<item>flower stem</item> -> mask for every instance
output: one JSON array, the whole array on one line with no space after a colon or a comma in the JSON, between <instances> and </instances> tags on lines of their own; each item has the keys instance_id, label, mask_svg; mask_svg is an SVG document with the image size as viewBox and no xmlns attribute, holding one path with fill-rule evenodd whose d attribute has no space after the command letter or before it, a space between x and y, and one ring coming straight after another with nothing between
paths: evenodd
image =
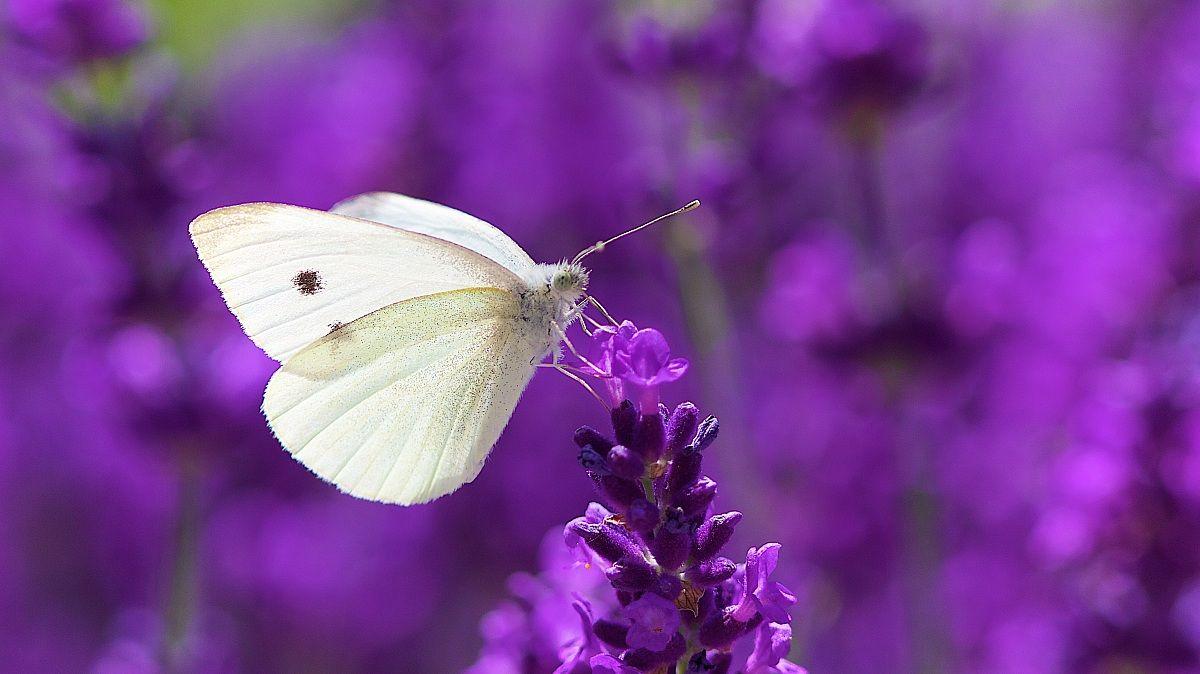
<instances>
[{"instance_id":1,"label":"flower stem","mask_svg":"<svg viewBox=\"0 0 1200 674\"><path fill-rule=\"evenodd\" d=\"M160 657L167 671L175 671L179 667L189 630L194 617L197 599L198 541L201 515L200 508L200 481L199 470L193 457L184 452L180 465L180 483L179 512L173 546L173 558L164 618L165 633Z\"/></svg>"}]
</instances>

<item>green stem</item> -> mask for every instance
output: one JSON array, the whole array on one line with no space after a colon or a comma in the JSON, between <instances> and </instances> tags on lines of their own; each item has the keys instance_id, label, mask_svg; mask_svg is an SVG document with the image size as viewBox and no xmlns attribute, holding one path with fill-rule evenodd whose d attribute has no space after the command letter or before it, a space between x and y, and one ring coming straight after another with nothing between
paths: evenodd
<instances>
[{"instance_id":1,"label":"green stem","mask_svg":"<svg viewBox=\"0 0 1200 674\"><path fill-rule=\"evenodd\" d=\"M186 449L180 452L185 456L180 465L180 509L174 539L172 564L167 598L164 612L165 632L160 659L167 672L179 670L181 653L190 625L194 617L197 598L198 542L200 524L199 471L194 460L187 457Z\"/></svg>"},{"instance_id":2,"label":"green stem","mask_svg":"<svg viewBox=\"0 0 1200 674\"><path fill-rule=\"evenodd\" d=\"M648 475L644 475L641 480L642 485L646 500L651 503L655 502L653 490L653 480Z\"/></svg>"}]
</instances>

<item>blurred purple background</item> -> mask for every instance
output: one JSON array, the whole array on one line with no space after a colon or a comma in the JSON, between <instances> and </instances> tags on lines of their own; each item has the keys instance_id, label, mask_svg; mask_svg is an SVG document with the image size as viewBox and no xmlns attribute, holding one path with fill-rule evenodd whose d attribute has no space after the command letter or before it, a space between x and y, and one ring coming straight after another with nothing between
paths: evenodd
<instances>
[{"instance_id":1,"label":"blurred purple background","mask_svg":"<svg viewBox=\"0 0 1200 674\"><path fill-rule=\"evenodd\" d=\"M817 672L1200 672L1200 6L1182 1L923 0L896 4L854 0L615 3L498 1L348 4L160 0L147 5L108 0L9 0L0 21L0 668L18 672L460 671L478 656L480 618L505 595L510 574L535 570L543 534L583 511L592 487L575 465L574 427L603 423L603 410L565 378L539 374L477 482L430 506L403 509L355 500L314 478L276 445L257 408L273 363L242 334L190 247L187 221L213 206L265 199L324 208L351 194L384 188L447 203L496 223L540 260L551 261L697 197L704 207L592 258L594 292L616 315L658 327L693 364L688 378L664 391L670 402L689 398L722 417L723 439L708 464L745 517L732 549L773 539L784 544L778 578L798 591L791 659Z\"/></svg>"}]
</instances>

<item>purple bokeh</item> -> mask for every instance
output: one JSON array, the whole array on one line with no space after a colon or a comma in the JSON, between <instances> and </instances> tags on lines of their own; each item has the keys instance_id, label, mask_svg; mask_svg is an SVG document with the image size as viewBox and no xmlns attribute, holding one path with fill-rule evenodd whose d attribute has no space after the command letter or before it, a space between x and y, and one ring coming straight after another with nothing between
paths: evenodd
<instances>
[{"instance_id":1,"label":"purple bokeh","mask_svg":"<svg viewBox=\"0 0 1200 674\"><path fill-rule=\"evenodd\" d=\"M273 363L243 335L194 255L186 224L205 209L245 201L281 201L322 208L355 193L384 189L442 201L498 224L540 261L556 260L697 197L704 206L590 257L592 290L617 317L661 329L690 374L662 392L668 404L689 398L721 416L724 448L706 467L746 516L729 548L779 540L786 550L772 576L796 592L789 659L815 672L1192 672L1200 663L1200 9L1174 0L1131 3L843 0L682 3L522 2L368 4L345 10L337 24L262 26L219 37L219 55L199 68L178 65L148 7L123 0L13 0L0 13L0 560L0 668L24 672L460 671L478 659L483 632L512 629L511 597L543 597L531 573L568 552L542 545L545 532L577 515L594 496L567 438L579 424L602 425L605 411L572 381L540 372L476 483L431 505L406 509L356 501L314 478L277 446L258 409ZM570 605L547 607L546 626L579 621ZM583 593L579 578L552 580Z\"/></svg>"}]
</instances>

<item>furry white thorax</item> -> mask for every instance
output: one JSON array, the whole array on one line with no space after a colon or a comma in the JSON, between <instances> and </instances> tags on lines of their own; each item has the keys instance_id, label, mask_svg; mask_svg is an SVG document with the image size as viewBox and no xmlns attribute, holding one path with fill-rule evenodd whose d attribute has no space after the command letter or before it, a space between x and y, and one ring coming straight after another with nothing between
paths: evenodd
<instances>
[{"instance_id":1,"label":"furry white thorax","mask_svg":"<svg viewBox=\"0 0 1200 674\"><path fill-rule=\"evenodd\" d=\"M537 264L523 279L527 287L521 294L520 319L531 328L531 336L540 339L544 333L547 352L558 345L559 341L553 326L557 325L563 331L577 318L575 306L583 296L588 283L588 271L580 265L563 261L555 264Z\"/></svg>"}]
</instances>

